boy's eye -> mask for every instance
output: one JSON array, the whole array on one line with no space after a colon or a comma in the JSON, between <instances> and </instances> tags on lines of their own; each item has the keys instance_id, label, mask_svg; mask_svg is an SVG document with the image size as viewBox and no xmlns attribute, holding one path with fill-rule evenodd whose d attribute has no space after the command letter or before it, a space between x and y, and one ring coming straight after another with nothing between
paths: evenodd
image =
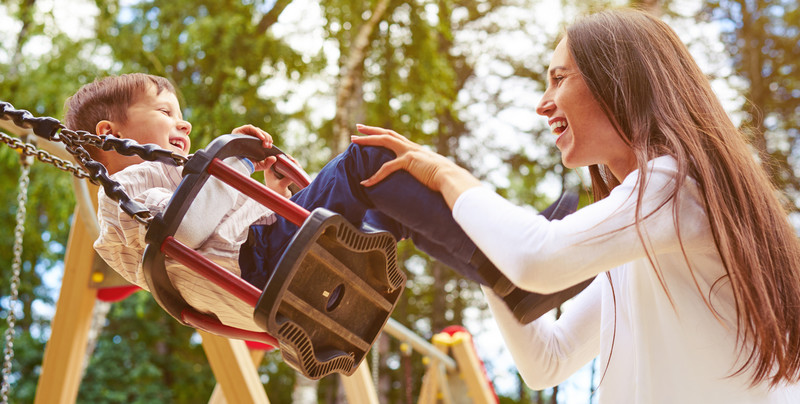
<instances>
[{"instance_id":1,"label":"boy's eye","mask_svg":"<svg viewBox=\"0 0 800 404\"><path fill-rule=\"evenodd\" d=\"M159 111L163 113L167 116L170 116L171 114L170 110L164 109L160 109Z\"/></svg>"}]
</instances>

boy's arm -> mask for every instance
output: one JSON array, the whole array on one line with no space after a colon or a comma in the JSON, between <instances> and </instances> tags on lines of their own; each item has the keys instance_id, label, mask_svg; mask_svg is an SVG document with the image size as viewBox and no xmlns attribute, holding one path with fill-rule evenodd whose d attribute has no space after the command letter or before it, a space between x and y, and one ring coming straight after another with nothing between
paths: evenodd
<instances>
[{"instance_id":1,"label":"boy's arm","mask_svg":"<svg viewBox=\"0 0 800 404\"><path fill-rule=\"evenodd\" d=\"M210 177L195 198L175 234L175 238L193 249L198 249L214 232L219 224L225 216L233 207L238 195L238 191L214 177ZM249 160L236 157L229 157L223 162L248 177L254 172L254 167Z\"/></svg>"},{"instance_id":2,"label":"boy's arm","mask_svg":"<svg viewBox=\"0 0 800 404\"><path fill-rule=\"evenodd\" d=\"M140 269L140 265L145 244L146 228L127 214L101 189L98 198L98 219L100 227L100 234L94 245L95 250L110 266L128 281L146 289L146 282ZM168 170L159 169L158 164L138 164L114 176L129 196L137 202L142 204L155 214L162 212L173 195L173 190L181 180L180 169Z\"/></svg>"},{"instance_id":3,"label":"boy's arm","mask_svg":"<svg viewBox=\"0 0 800 404\"><path fill-rule=\"evenodd\" d=\"M272 168L278 159L274 155L261 161L254 162L254 171L264 171L265 181L265 185L272 190L288 198L292 195L289 187L292 183L291 179L276 175L276 173ZM265 148L271 148L273 143L272 135L260 128L248 124L236 128L232 130L231 134L239 134L252 136L262 140L262 146ZM294 159L287 155L294 163L298 163Z\"/></svg>"},{"instance_id":4,"label":"boy's arm","mask_svg":"<svg viewBox=\"0 0 800 404\"><path fill-rule=\"evenodd\" d=\"M140 265L145 245L146 228L123 211L116 202L107 197L101 188L98 200L98 218L100 226L100 235L94 246L99 255L128 281L146 289L146 282L140 269ZM198 194L176 232L176 239L197 250L216 229L218 224L234 205L238 191L212 177ZM182 178L179 168L166 166L156 163L142 163L125 170L114 177L120 183L131 198L145 206L154 215L164 211ZM252 172L245 163L234 156L224 161L247 176Z\"/></svg>"}]
</instances>

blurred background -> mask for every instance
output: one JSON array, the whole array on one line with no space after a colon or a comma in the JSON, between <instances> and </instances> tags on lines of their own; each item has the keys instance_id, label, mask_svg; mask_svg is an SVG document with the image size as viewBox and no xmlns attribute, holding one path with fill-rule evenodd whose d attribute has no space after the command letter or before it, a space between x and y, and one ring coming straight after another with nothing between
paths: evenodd
<instances>
[{"instance_id":1,"label":"blurred background","mask_svg":"<svg viewBox=\"0 0 800 404\"><path fill-rule=\"evenodd\" d=\"M660 17L676 29L710 79L734 122L745 131L787 200L796 227L800 227L800 149L800 11L795 0L666 0L662 1L494 0L327 0L321 3L310 0L1 0L0 5L0 99L39 116L62 118L65 99L82 85L104 75L142 71L167 77L175 83L185 118L193 124L193 147L197 149L237 126L250 123L271 132L277 145L300 161L311 175L346 146L357 122L391 128L458 161L507 198L537 210L545 208L565 187L590 187L586 171L564 169L545 119L534 112L543 91L550 54L564 26L581 14L612 6L637 5ZM207 401L215 383L197 335L165 314L147 293L137 293L121 302L99 308L77 402L90 403L194 403ZM521 382L477 286L403 242L399 247L400 261L410 280L392 317L426 339L450 324L463 325L471 332L502 403L590 403L601 372L591 364L557 388L532 392ZM75 203L70 175L45 164L33 163L26 224L10 402L32 403L63 271L65 247ZM380 403L411 403L418 396L425 367L419 354L403 355L396 340L383 336L373 348ZM8 317L14 222L20 166L17 152L0 145L0 318ZM291 403L297 390L310 391L319 403L346 402L336 376L312 383L292 371L273 351L259 368L272 403Z\"/></svg>"}]
</instances>

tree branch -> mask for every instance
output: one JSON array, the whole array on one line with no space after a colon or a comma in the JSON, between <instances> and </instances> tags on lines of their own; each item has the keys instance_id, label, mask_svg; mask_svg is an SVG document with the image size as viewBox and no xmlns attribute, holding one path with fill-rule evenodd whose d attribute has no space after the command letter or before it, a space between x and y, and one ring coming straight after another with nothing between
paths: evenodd
<instances>
[{"instance_id":1,"label":"tree branch","mask_svg":"<svg viewBox=\"0 0 800 404\"><path fill-rule=\"evenodd\" d=\"M336 115L334 119L334 137L337 153L343 151L349 142L349 129L352 124L351 119L353 115L352 109L347 107L347 103L353 95L356 89L356 84L362 81L361 75L369 44L369 40L389 6L390 0L379 0L375 7L369 20L362 25L352 43L343 71L336 97Z\"/></svg>"},{"instance_id":2,"label":"tree branch","mask_svg":"<svg viewBox=\"0 0 800 404\"><path fill-rule=\"evenodd\" d=\"M292 0L277 0L270 11L264 15L258 24L257 31L258 34L264 34L271 26L277 22L279 16Z\"/></svg>"}]
</instances>

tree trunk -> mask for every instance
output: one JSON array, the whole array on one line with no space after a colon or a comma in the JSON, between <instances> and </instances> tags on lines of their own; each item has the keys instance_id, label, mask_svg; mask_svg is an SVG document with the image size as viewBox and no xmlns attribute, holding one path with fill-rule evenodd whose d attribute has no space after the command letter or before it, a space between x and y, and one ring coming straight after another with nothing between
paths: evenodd
<instances>
[{"instance_id":1,"label":"tree trunk","mask_svg":"<svg viewBox=\"0 0 800 404\"><path fill-rule=\"evenodd\" d=\"M389 0L380 0L376 5L369 20L362 25L351 44L348 55L343 63L339 84L336 96L336 114L334 118L334 138L335 154L341 153L349 144L353 126L360 112L362 102L361 98L364 62L369 48L369 40L387 9L390 2Z\"/></svg>"},{"instance_id":2,"label":"tree trunk","mask_svg":"<svg viewBox=\"0 0 800 404\"><path fill-rule=\"evenodd\" d=\"M741 34L744 45L741 49L743 57L743 73L750 84L747 88L745 96L748 101L745 107L748 114L746 125L751 133L753 145L764 162L770 162L769 153L766 146L764 115L760 107L768 104L768 93L762 71L765 56L761 51L763 43L761 39L764 34L760 32L763 27L756 21L758 13L754 14L747 4L741 4L742 22ZM777 174L771 164L761 164L768 174L775 182Z\"/></svg>"},{"instance_id":3,"label":"tree trunk","mask_svg":"<svg viewBox=\"0 0 800 404\"><path fill-rule=\"evenodd\" d=\"M33 17L35 0L25 0L20 6L20 19L22 23L22 27L17 36L17 40L8 73L7 79L15 77L18 73L18 66L22 66L22 48L27 41L29 32L32 24L33 24Z\"/></svg>"}]
</instances>

